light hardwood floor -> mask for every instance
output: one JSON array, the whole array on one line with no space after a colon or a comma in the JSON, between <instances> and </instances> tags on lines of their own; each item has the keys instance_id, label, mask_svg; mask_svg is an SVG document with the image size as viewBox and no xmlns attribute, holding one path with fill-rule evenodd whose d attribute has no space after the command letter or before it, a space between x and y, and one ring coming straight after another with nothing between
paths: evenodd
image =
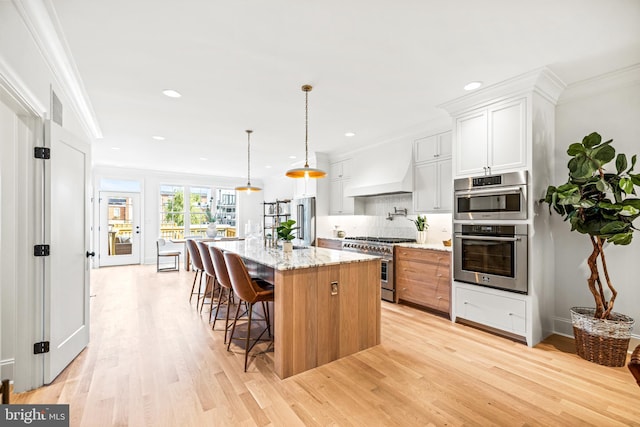
<instances>
[{"instance_id":1,"label":"light hardwood floor","mask_svg":"<svg viewBox=\"0 0 640 427\"><path fill-rule=\"evenodd\" d=\"M640 390L627 368L607 368L587 362L573 354L571 340L556 336L533 349L408 307L382 302L382 345L281 381L274 373L269 351L251 359L247 374L243 372L243 353L237 348L227 353L222 331L210 331L207 312L200 315L188 301L193 272L155 273L155 266L109 267L92 271L91 340L89 347L49 386L13 396L12 403L70 403L71 426L153 426L254 425L427 426L488 425L511 426L640 426Z\"/></svg>"}]
</instances>

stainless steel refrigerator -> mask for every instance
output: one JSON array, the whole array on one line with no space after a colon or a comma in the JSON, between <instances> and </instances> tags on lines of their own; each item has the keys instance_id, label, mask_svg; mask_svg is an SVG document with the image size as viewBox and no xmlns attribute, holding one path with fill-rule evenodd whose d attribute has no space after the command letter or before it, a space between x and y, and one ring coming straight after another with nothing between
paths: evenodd
<instances>
[{"instance_id":1,"label":"stainless steel refrigerator","mask_svg":"<svg viewBox=\"0 0 640 427\"><path fill-rule=\"evenodd\" d=\"M296 237L293 241L295 246L315 246L316 234L316 202L315 197L309 197L305 198L294 199L291 206L292 212L291 211L292 217L296 222L295 226L299 227L296 231Z\"/></svg>"}]
</instances>

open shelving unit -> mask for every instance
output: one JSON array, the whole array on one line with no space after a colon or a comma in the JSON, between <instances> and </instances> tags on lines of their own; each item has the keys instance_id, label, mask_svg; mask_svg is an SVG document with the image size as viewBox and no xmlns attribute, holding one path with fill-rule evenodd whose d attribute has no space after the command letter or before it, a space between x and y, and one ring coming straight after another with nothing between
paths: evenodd
<instances>
[{"instance_id":1,"label":"open shelving unit","mask_svg":"<svg viewBox=\"0 0 640 427\"><path fill-rule=\"evenodd\" d=\"M263 235L265 246L275 246L277 238L276 235L276 229L281 222L288 220L291 216L291 206L290 208L291 199L277 200L273 202L263 202Z\"/></svg>"}]
</instances>

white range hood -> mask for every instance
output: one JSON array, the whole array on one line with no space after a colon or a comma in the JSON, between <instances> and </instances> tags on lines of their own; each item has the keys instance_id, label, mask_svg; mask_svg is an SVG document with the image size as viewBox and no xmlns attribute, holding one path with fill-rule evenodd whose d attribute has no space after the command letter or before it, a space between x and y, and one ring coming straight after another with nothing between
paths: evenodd
<instances>
[{"instance_id":1,"label":"white range hood","mask_svg":"<svg viewBox=\"0 0 640 427\"><path fill-rule=\"evenodd\" d=\"M348 197L360 197L412 193L413 189L412 158L412 141L405 141L382 145L369 149L354 156L353 163L352 177L349 186L345 188L344 195Z\"/></svg>"}]
</instances>

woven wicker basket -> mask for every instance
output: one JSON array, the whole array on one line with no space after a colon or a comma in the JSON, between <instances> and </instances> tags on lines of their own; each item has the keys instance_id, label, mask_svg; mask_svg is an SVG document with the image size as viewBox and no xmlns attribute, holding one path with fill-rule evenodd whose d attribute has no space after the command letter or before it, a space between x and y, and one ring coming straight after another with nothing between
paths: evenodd
<instances>
[{"instance_id":1,"label":"woven wicker basket","mask_svg":"<svg viewBox=\"0 0 640 427\"><path fill-rule=\"evenodd\" d=\"M617 313L612 313L610 319L594 319L595 308L572 307L571 314L577 354L584 359L602 365L616 367L625 366L627 353L634 321L631 317Z\"/></svg>"}]
</instances>

